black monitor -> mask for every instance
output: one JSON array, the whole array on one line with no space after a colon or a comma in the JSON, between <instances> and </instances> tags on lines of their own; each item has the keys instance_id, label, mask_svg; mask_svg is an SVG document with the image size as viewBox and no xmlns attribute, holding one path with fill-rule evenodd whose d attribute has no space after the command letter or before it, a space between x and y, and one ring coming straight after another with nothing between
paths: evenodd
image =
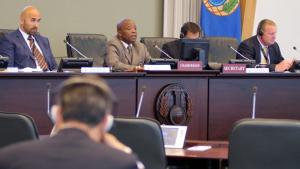
<instances>
[{"instance_id":1,"label":"black monitor","mask_svg":"<svg viewBox=\"0 0 300 169\"><path fill-rule=\"evenodd\" d=\"M206 66L208 62L209 46L209 40L205 39L180 39L181 45L181 51L180 60L191 61L202 61L204 67Z\"/></svg>"},{"instance_id":2,"label":"black monitor","mask_svg":"<svg viewBox=\"0 0 300 169\"><path fill-rule=\"evenodd\" d=\"M57 72L64 72L64 70L68 70L77 71L82 67L92 67L93 65L93 58L62 58L60 61Z\"/></svg>"},{"instance_id":3,"label":"black monitor","mask_svg":"<svg viewBox=\"0 0 300 169\"><path fill-rule=\"evenodd\" d=\"M8 57L4 57L0 55L0 69L6 69L8 65L9 58Z\"/></svg>"}]
</instances>

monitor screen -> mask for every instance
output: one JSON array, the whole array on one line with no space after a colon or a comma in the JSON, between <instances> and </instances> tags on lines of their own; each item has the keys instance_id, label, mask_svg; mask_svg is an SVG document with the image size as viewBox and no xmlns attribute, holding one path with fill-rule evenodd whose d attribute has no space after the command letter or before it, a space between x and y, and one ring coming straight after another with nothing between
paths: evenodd
<instances>
[{"instance_id":1,"label":"monitor screen","mask_svg":"<svg viewBox=\"0 0 300 169\"><path fill-rule=\"evenodd\" d=\"M206 66L208 61L209 47L209 40L205 39L180 39L181 45L181 55L180 60L193 61L202 61L203 65Z\"/></svg>"},{"instance_id":2,"label":"monitor screen","mask_svg":"<svg viewBox=\"0 0 300 169\"><path fill-rule=\"evenodd\" d=\"M60 63L58 67L58 72L62 72L67 69L67 70L71 70L80 69L82 67L92 67L93 65L93 59L91 58L62 58L60 61Z\"/></svg>"}]
</instances>

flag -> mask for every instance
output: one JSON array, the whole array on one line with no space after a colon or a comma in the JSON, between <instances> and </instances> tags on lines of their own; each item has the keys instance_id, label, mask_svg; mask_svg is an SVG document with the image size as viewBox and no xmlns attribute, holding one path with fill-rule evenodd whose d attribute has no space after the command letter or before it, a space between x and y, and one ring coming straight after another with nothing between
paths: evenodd
<instances>
[{"instance_id":1,"label":"flag","mask_svg":"<svg viewBox=\"0 0 300 169\"><path fill-rule=\"evenodd\" d=\"M235 38L239 41L241 41L241 12L240 7L239 0L203 0L202 3L201 7L201 11L200 24L204 32L205 36L209 37L214 36L231 37Z\"/></svg>"}]
</instances>

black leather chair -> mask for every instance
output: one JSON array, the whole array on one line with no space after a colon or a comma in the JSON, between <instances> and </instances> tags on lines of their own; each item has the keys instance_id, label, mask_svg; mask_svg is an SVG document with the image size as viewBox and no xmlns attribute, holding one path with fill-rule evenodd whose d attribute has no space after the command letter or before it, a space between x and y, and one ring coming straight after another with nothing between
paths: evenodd
<instances>
[{"instance_id":1,"label":"black leather chair","mask_svg":"<svg viewBox=\"0 0 300 169\"><path fill-rule=\"evenodd\" d=\"M0 29L0 39L7 33L14 31L16 30L8 29Z\"/></svg>"},{"instance_id":2,"label":"black leather chair","mask_svg":"<svg viewBox=\"0 0 300 169\"><path fill-rule=\"evenodd\" d=\"M115 118L114 122L114 126L112 128L110 132L118 138L122 142L126 145L130 147L143 163L147 169L166 169L166 161L165 152L162 134L161 129L159 123L155 121L150 119L134 118Z\"/></svg>"},{"instance_id":3,"label":"black leather chair","mask_svg":"<svg viewBox=\"0 0 300 169\"><path fill-rule=\"evenodd\" d=\"M66 38L68 42L76 48L83 54L86 56L94 59L94 63L93 66L104 66L104 60L106 49L106 45L107 39L105 35L97 34L90 34L72 33L68 33ZM67 45L67 51L68 57L76 57L83 58L76 51L72 49Z\"/></svg>"},{"instance_id":4,"label":"black leather chair","mask_svg":"<svg viewBox=\"0 0 300 169\"><path fill-rule=\"evenodd\" d=\"M142 37L140 41L145 44L145 45L147 48L149 52L151 57L156 58L160 58L161 54L161 52L157 50L154 46L156 45L160 48L162 48L163 44L164 44L171 41L177 40L179 38L165 37Z\"/></svg>"},{"instance_id":5,"label":"black leather chair","mask_svg":"<svg viewBox=\"0 0 300 169\"><path fill-rule=\"evenodd\" d=\"M238 45L238 41L234 38L222 37L207 37L207 38L209 41L210 46L208 60L208 64L211 68L216 69L220 69L222 63L229 63L230 58L231 59L235 59L236 57L236 55L234 51L227 46L230 45L234 48L237 49Z\"/></svg>"},{"instance_id":6,"label":"black leather chair","mask_svg":"<svg viewBox=\"0 0 300 169\"><path fill-rule=\"evenodd\" d=\"M11 144L23 141L30 140L35 140L39 138L39 135L35 124L32 118L26 115L21 114L17 113L10 113L0 112L0 148Z\"/></svg>"},{"instance_id":7,"label":"black leather chair","mask_svg":"<svg viewBox=\"0 0 300 169\"><path fill-rule=\"evenodd\" d=\"M266 119L244 119L237 122L234 127L231 133L229 144L229 169L282 169L286 168L291 169L300 169L300 146L299 142L300 138L300 121L292 120Z\"/></svg>"}]
</instances>

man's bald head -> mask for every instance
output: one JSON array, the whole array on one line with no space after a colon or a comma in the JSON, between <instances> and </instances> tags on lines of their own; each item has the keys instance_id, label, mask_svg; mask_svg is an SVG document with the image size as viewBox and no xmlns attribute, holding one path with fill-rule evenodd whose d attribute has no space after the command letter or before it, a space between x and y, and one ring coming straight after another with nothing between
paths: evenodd
<instances>
[{"instance_id":1,"label":"man's bald head","mask_svg":"<svg viewBox=\"0 0 300 169\"><path fill-rule=\"evenodd\" d=\"M122 19L117 25L118 38L123 41L127 43L128 44L130 44L136 41L137 35L136 26L135 22L131 19Z\"/></svg>"},{"instance_id":2,"label":"man's bald head","mask_svg":"<svg viewBox=\"0 0 300 169\"><path fill-rule=\"evenodd\" d=\"M28 34L32 35L36 33L38 30L41 19L41 15L37 8L33 6L29 6L24 8L20 15L19 21L19 25L22 30Z\"/></svg>"}]
</instances>

